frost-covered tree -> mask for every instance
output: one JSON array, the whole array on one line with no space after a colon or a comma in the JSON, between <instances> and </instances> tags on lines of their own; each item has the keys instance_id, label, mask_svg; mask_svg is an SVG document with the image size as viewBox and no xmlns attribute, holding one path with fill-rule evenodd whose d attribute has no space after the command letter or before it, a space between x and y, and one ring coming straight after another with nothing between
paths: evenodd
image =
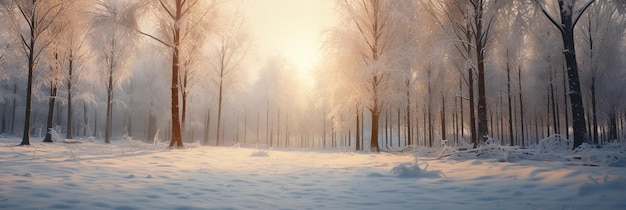
<instances>
[{"instance_id":1,"label":"frost-covered tree","mask_svg":"<svg viewBox=\"0 0 626 210\"><path fill-rule=\"evenodd\" d=\"M112 107L114 99L115 90L120 88L123 82L127 81L131 74L129 63L134 51L134 35L133 31L118 23L132 23L135 18L137 9L136 5L132 4L128 1L112 0L99 0L94 8L91 26L92 47L93 51L102 52L98 54L98 60L102 69L101 74L104 81L102 81L106 88L107 102L105 137L105 142L110 143L111 136L112 116Z\"/></svg>"},{"instance_id":2,"label":"frost-covered tree","mask_svg":"<svg viewBox=\"0 0 626 210\"><path fill-rule=\"evenodd\" d=\"M74 130L73 127L73 108L74 100L89 100L92 95L80 89L75 90L75 84L86 74L83 65L88 53L87 44L87 34L89 18L81 18L87 16L87 10L89 7L89 1L72 1L70 5L70 11L63 16L71 21L66 22L66 28L60 35L65 38L56 40L64 48L65 54L65 82L67 94L67 110L66 139L72 139Z\"/></svg>"},{"instance_id":3,"label":"frost-covered tree","mask_svg":"<svg viewBox=\"0 0 626 210\"><path fill-rule=\"evenodd\" d=\"M338 83L354 83L356 88L344 90L345 95L353 99L345 101L353 101L357 104L349 108L357 107L360 102L369 110L371 117L370 149L376 152L380 151L379 142L379 121L388 101L392 73L395 69L393 60L398 47L397 43L396 31L404 29L398 20L404 17L413 15L413 13L406 14L402 7L405 1L367 0L359 1L336 1L338 10L342 14L340 26L330 31L329 40L343 40L341 41L331 41L327 44L327 48L335 48L334 52L349 53L349 62L339 61L348 65L335 70L345 72L347 77Z\"/></svg>"},{"instance_id":4,"label":"frost-covered tree","mask_svg":"<svg viewBox=\"0 0 626 210\"><path fill-rule=\"evenodd\" d=\"M219 2L216 0L176 0L172 1L158 0L148 2L140 1L138 3L149 7L150 14L145 16L157 19L156 32L148 32L139 30L140 33L161 44L171 56L171 119L172 131L169 147L183 148L180 109L179 103L180 97L180 69L183 63L183 54L181 54L181 47L187 42L191 41L189 36L191 32L205 26L202 21L217 9Z\"/></svg>"},{"instance_id":5,"label":"frost-covered tree","mask_svg":"<svg viewBox=\"0 0 626 210\"><path fill-rule=\"evenodd\" d=\"M576 0L558 0L558 8L560 16L560 21L546 9L545 4L540 3L539 0L535 0L540 7L543 13L553 25L557 28L561 35L564 49L563 52L565 57L569 88L570 108L572 113L573 125L574 143L573 148L576 148L582 144L587 137L587 130L585 126L585 111L583 102L575 49L574 28L583 14L595 0L590 0L577 10L575 6Z\"/></svg>"},{"instance_id":6,"label":"frost-covered tree","mask_svg":"<svg viewBox=\"0 0 626 210\"><path fill-rule=\"evenodd\" d=\"M495 0L445 0L438 3L434 3L433 9L438 23L453 32L458 40L454 42L457 50L466 61L463 67L467 70L469 91L471 123L472 143L476 146L481 142L489 138L487 101L486 86L487 82L485 78L486 70L485 63L487 63L487 49L492 37L493 31L493 24L496 20L497 12L501 6L502 2ZM474 95L477 88L477 102L473 103L475 99ZM474 108L477 119L474 118ZM477 128L473 127L476 123Z\"/></svg>"},{"instance_id":7,"label":"frost-covered tree","mask_svg":"<svg viewBox=\"0 0 626 210\"><path fill-rule=\"evenodd\" d=\"M239 85L244 81L237 77L241 77L241 63L246 56L251 45L250 39L248 34L245 30L245 21L234 17L227 21L224 25L216 34L210 55L210 64L212 71L211 77L213 81L213 85L217 88L217 118L216 145L220 145L222 126L222 113L224 104L230 89Z\"/></svg>"},{"instance_id":8,"label":"frost-covered tree","mask_svg":"<svg viewBox=\"0 0 626 210\"><path fill-rule=\"evenodd\" d=\"M14 36L18 36L21 42L23 54L27 59L26 63L28 75L25 115L23 134L20 145L30 145L30 138L32 104L34 81L34 72L37 68L44 51L57 36L60 32L60 27L54 27L56 23L64 13L67 5L71 1L35 0L16 0L12 1L2 1L5 10L10 17Z\"/></svg>"},{"instance_id":9,"label":"frost-covered tree","mask_svg":"<svg viewBox=\"0 0 626 210\"><path fill-rule=\"evenodd\" d=\"M582 16L580 25L576 31L578 38L576 43L581 51L583 56L578 55L581 62L581 83L589 93L589 101L588 105L591 115L587 119L592 122L590 132L591 140L595 143L599 143L599 132L600 128L598 124L599 113L603 104L607 104L606 113L610 119L612 125L617 124L615 121L616 102L621 99L614 100L623 94L616 93L613 89L623 89L621 88L615 88L615 79L622 78L623 75L620 62L623 58L623 47L615 42L624 41L624 34L626 31L626 16L619 13L619 3L612 1L600 1L591 5L588 12ZM611 132L612 139L617 137L614 131Z\"/></svg>"}]
</instances>

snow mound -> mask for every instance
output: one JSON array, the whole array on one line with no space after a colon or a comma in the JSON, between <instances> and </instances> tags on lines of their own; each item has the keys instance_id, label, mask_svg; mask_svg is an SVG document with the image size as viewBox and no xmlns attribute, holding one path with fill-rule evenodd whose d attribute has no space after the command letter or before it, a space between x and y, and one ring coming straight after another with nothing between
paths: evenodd
<instances>
[{"instance_id":1,"label":"snow mound","mask_svg":"<svg viewBox=\"0 0 626 210\"><path fill-rule=\"evenodd\" d=\"M599 178L595 178L588 176L592 183L585 183L579 187L578 192L581 196L593 194L595 192L602 192L606 193L606 191L619 191L622 193L626 193L626 180L624 180L620 177L611 177L607 172L603 178L602 182L599 181Z\"/></svg>"},{"instance_id":2,"label":"snow mound","mask_svg":"<svg viewBox=\"0 0 626 210\"><path fill-rule=\"evenodd\" d=\"M249 156L254 157L269 157L269 153L266 151L256 151L254 152Z\"/></svg>"},{"instance_id":3,"label":"snow mound","mask_svg":"<svg viewBox=\"0 0 626 210\"><path fill-rule=\"evenodd\" d=\"M573 145L571 140L568 139L559 134L555 134L540 141L537 146L537 152L540 153L544 153L563 152L569 150L571 150Z\"/></svg>"},{"instance_id":4,"label":"snow mound","mask_svg":"<svg viewBox=\"0 0 626 210\"><path fill-rule=\"evenodd\" d=\"M391 171L392 174L396 175L400 178L440 178L444 176L444 174L439 170L434 170L428 171L429 164L427 162L423 162L419 164L418 164L416 159L415 163L407 165L408 164L401 164L392 168ZM423 169L419 167L425 165Z\"/></svg>"}]
</instances>

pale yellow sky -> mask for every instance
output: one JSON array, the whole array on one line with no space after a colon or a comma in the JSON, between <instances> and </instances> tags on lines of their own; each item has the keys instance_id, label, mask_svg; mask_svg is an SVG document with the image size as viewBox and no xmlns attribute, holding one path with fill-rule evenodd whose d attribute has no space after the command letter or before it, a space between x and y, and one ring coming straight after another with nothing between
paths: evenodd
<instances>
[{"instance_id":1,"label":"pale yellow sky","mask_svg":"<svg viewBox=\"0 0 626 210\"><path fill-rule=\"evenodd\" d=\"M250 31L253 35L259 59L262 61L264 57L268 57L280 54L301 68L310 68L317 62L319 49L321 45L321 33L327 28L332 26L336 19L334 12L332 3L330 1L318 0L248 0L244 9L247 14L247 19L250 27Z\"/></svg>"}]
</instances>

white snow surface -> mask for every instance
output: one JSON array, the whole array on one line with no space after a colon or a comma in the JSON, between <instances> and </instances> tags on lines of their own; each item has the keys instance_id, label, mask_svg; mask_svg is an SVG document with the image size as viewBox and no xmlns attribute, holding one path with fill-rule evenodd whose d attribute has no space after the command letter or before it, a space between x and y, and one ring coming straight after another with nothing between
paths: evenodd
<instances>
[{"instance_id":1,"label":"white snow surface","mask_svg":"<svg viewBox=\"0 0 626 210\"><path fill-rule=\"evenodd\" d=\"M162 144L149 144L131 140L118 140L108 145L98 141L88 140L48 143L32 142L31 146L15 146L20 140L15 138L2 138L0 142L0 209L110 209L121 210L144 209L626 209L626 143L614 143L601 147L587 146L577 150L546 151L546 145L526 149L488 144L477 149L441 148L415 148L409 152L383 153L350 152L348 148L329 150L271 149L260 150L246 147L214 147L186 144L186 149L168 149Z\"/></svg>"}]
</instances>

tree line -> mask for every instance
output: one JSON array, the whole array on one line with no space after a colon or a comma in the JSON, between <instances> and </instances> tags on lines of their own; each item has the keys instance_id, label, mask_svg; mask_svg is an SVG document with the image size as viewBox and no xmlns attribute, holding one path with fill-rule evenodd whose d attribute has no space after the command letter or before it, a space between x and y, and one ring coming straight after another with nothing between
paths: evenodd
<instances>
[{"instance_id":1,"label":"tree line","mask_svg":"<svg viewBox=\"0 0 626 210\"><path fill-rule=\"evenodd\" d=\"M299 74L294 64L279 55L269 58L260 65L250 65L254 52L252 38L236 1L203 0L147 1L92 0L47 1L39 0L2 0L1 21L0 42L1 115L0 132L10 135L22 135L21 145L29 145L31 136L45 135L44 141L52 141L50 130L64 133L68 139L93 136L109 143L114 136L125 136L149 141L168 140L170 147L183 147L183 142L199 142L209 145L252 144L270 147L349 147L374 151L411 146L471 145L475 147L492 139L504 145L528 146L549 135L560 134L574 141L574 148L584 142L600 143L623 138L626 129L623 80L626 76L625 3L617 0L598 1L548 0L501 1L495 0L342 0L332 2L338 16L337 24L320 35L325 39L320 62L315 67L312 76Z\"/></svg>"}]
</instances>

